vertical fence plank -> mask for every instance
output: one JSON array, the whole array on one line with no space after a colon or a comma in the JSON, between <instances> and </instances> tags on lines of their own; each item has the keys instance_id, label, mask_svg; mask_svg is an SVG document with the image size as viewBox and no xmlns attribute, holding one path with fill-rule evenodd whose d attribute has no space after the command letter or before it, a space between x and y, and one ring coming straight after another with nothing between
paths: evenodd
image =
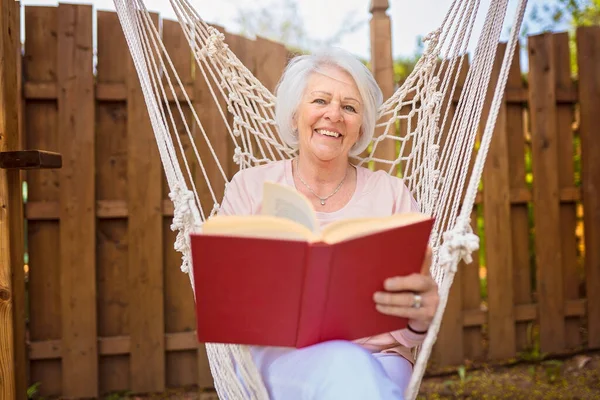
<instances>
[{"instance_id":1,"label":"vertical fence plank","mask_svg":"<svg viewBox=\"0 0 600 400\"><path fill-rule=\"evenodd\" d=\"M462 292L462 305L464 311L480 310L482 298L481 296L480 259L479 249L472 254L473 261L469 264L462 262L459 266L462 277L462 285L460 289ZM477 326L473 327L465 327L463 335L464 358L467 360L480 361L484 360L484 346L482 330L482 326ZM474 234L480 235L478 223L478 213L475 208L471 214L471 226Z\"/></svg>"},{"instance_id":2,"label":"vertical fence plank","mask_svg":"<svg viewBox=\"0 0 600 400\"><path fill-rule=\"evenodd\" d=\"M288 52L284 45L261 37L257 37L255 49L255 67L256 65L255 75L267 89L273 93L287 63Z\"/></svg>"},{"instance_id":3,"label":"vertical fence plank","mask_svg":"<svg viewBox=\"0 0 600 400\"><path fill-rule=\"evenodd\" d=\"M563 350L565 346L564 303L564 294L562 276L562 262L558 181L557 169L558 163L558 141L555 78L556 74L552 36L547 34L529 37L529 84L530 90L529 94L532 138L532 164L534 177L533 192L533 200L535 220L535 245L537 269L537 290L540 330L540 349L545 352L551 352Z\"/></svg>"},{"instance_id":4,"label":"vertical fence plank","mask_svg":"<svg viewBox=\"0 0 600 400\"><path fill-rule=\"evenodd\" d=\"M169 229L172 222L172 217L165 217L163 223L163 232L165 263L165 329L167 333L193 332L195 328L194 299L189 279L187 275L181 272L181 254L175 251L173 247L177 233ZM192 55L188 43L178 22L163 20L163 43L182 83L188 85L192 85ZM166 353L166 386L171 387L184 387L197 384L197 352L193 350L184 350ZM169 104L177 128L173 135L178 135L185 149L190 150L189 137L183 124L180 112L175 104ZM190 108L183 100L180 104L183 112L183 116L191 129L193 121ZM192 172L196 169L195 160L191 151L187 153L187 160L191 165ZM167 200L169 191L165 178L163 186L163 199ZM174 82L173 72L169 68L168 74ZM169 90L167 85L164 90Z\"/></svg>"},{"instance_id":5,"label":"vertical fence plank","mask_svg":"<svg viewBox=\"0 0 600 400\"><path fill-rule=\"evenodd\" d=\"M257 45L255 41L242 36L230 34L227 39L231 50L251 73L256 74L255 56L256 48ZM235 163L233 159L234 144L231 140L231 147L229 150L229 172L232 177L239 169L239 165Z\"/></svg>"},{"instance_id":6,"label":"vertical fence plank","mask_svg":"<svg viewBox=\"0 0 600 400\"><path fill-rule=\"evenodd\" d=\"M128 278L129 274L127 224L126 217L116 219L98 219L97 224L97 256L98 336L105 337L125 336L129 334L130 287ZM125 101L96 101L96 152L95 156L96 168L96 200L127 202L127 109ZM126 85L128 51L117 14L113 12L97 11L97 71L96 80L98 85ZM99 361L99 389L101 393L126 390L130 388L129 355L101 355Z\"/></svg>"},{"instance_id":7,"label":"vertical fence plank","mask_svg":"<svg viewBox=\"0 0 600 400\"><path fill-rule=\"evenodd\" d=\"M227 164L228 145L229 137L217 105L216 100L222 107L221 95L216 86L219 82L213 82L207 83L202 72L204 69L206 76L210 79L206 63L194 64L195 71L193 84L194 96L194 109L207 137L205 141L202 132L201 127L194 123L193 139L198 146L202 165L197 165L199 169L196 186L204 214L207 219L213 209L214 203L209 187L210 184L215 192L216 201L220 200L224 190L225 182L208 147L207 141L212 145L218 160L224 164ZM199 388L212 387L213 383L204 343L199 345L197 355L197 380ZM213 98L208 84L212 87L217 100ZM201 170L203 164L206 172L206 180ZM221 31L223 28L215 27Z\"/></svg>"},{"instance_id":8,"label":"vertical fence plank","mask_svg":"<svg viewBox=\"0 0 600 400\"><path fill-rule=\"evenodd\" d=\"M462 293L462 303L463 317L465 312L476 311L481 310L482 296L480 270L481 270L479 249L472 254L472 262L467 264L462 261L459 264L459 272L462 282L460 289ZM463 329L463 345L464 356L465 360L480 361L484 358L484 344L482 326L472 326ZM461 93L464 87L470 66L468 57L463 55L461 62L460 79L458 83L457 92ZM471 212L471 228L476 235L481 235L478 222L479 214L478 210L480 206L476 204ZM468 175L470 175L474 165L476 157L476 149L472 148L472 152ZM453 118L448 120L446 124L451 124Z\"/></svg>"},{"instance_id":9,"label":"vertical fence plank","mask_svg":"<svg viewBox=\"0 0 600 400\"><path fill-rule=\"evenodd\" d=\"M221 164L226 175L229 135L221 114L218 107L220 106L225 116L227 115L227 107L218 87L220 82L213 82L209 71L212 69L218 80L218 71L214 72L213 67L202 61L200 65L195 64L194 85L194 108L207 139L205 139L200 126L194 123L193 139L198 147L201 160L198 174L197 189L204 215L208 217L214 208L215 203L219 202L224 192L225 180L218 166L217 162ZM214 150L217 160L213 156L209 149L209 143ZM223 33L222 27L216 26L214 28ZM202 171L202 165L206 174L206 180ZM208 185L214 192L214 199ZM204 74L209 79L207 83Z\"/></svg>"},{"instance_id":10,"label":"vertical fence plank","mask_svg":"<svg viewBox=\"0 0 600 400\"><path fill-rule=\"evenodd\" d=\"M96 303L95 242L94 97L92 55L92 6L81 6L61 4L58 8L58 125L63 165L60 176L60 250L61 268L63 395L76 398L98 396L98 372Z\"/></svg>"},{"instance_id":11,"label":"vertical fence plank","mask_svg":"<svg viewBox=\"0 0 600 400\"><path fill-rule=\"evenodd\" d=\"M508 151L506 124L506 104L502 103L487 157L483 177L484 183L483 188L485 231L485 236L488 297L489 309L488 313L489 341L488 358L494 359L512 358L516 354L513 291L513 257L511 233ZM490 105L506 49L505 43L498 46L485 104ZM486 117L481 120L487 123L487 111Z\"/></svg>"},{"instance_id":12,"label":"vertical fence plank","mask_svg":"<svg viewBox=\"0 0 600 400\"><path fill-rule=\"evenodd\" d=\"M254 47L255 77L269 90L274 93L277 84L280 79L288 61L289 52L283 44L271 41L261 37L257 37ZM278 154L275 154L275 159L279 159Z\"/></svg>"},{"instance_id":13,"label":"vertical fence plank","mask_svg":"<svg viewBox=\"0 0 600 400\"><path fill-rule=\"evenodd\" d=\"M127 128L128 208L129 212L128 233L129 288L131 313L129 317L131 342L130 351L131 375L131 389L135 392L162 392L165 387L164 301L163 260L162 234L162 166L144 98L141 89L139 78L130 56L127 79ZM153 24L158 28L158 14L152 14Z\"/></svg>"},{"instance_id":14,"label":"vertical fence plank","mask_svg":"<svg viewBox=\"0 0 600 400\"><path fill-rule=\"evenodd\" d=\"M463 324L462 304L463 296L462 288L464 284L464 274L462 270L456 273L452 286L450 290L446 308L444 312L444 316L433 353L433 357L436 365L441 367L453 365L459 365L463 363L464 359Z\"/></svg>"},{"instance_id":15,"label":"vertical fence plank","mask_svg":"<svg viewBox=\"0 0 600 400\"><path fill-rule=\"evenodd\" d=\"M235 35L230 33L225 33L225 40L231 50L245 67L253 74L255 67L254 62L255 42L252 40L239 35ZM225 161L227 164L228 179L230 180L237 171L239 171L240 167L234 160L234 154L236 143L227 136L227 156ZM230 111L228 114L228 123L232 128L234 116ZM243 149L244 147L241 137L237 137L236 140L238 145ZM249 146L256 148L256 138L251 138Z\"/></svg>"},{"instance_id":16,"label":"vertical fence plank","mask_svg":"<svg viewBox=\"0 0 600 400\"><path fill-rule=\"evenodd\" d=\"M577 219L576 212L576 204L574 201L560 204L560 237L562 257L562 276L564 283L564 300L574 300L579 298L579 278L577 256L576 223ZM569 189L575 187L573 137L574 105L570 103L559 103L557 107L557 126L558 140L557 144L558 156L557 172L559 185L559 189ZM554 55L556 87L557 91L567 92L574 89L571 74L569 41L568 32L553 34ZM565 331L566 349L576 349L581 343L580 327L582 318L578 317L565 319Z\"/></svg>"},{"instance_id":17,"label":"vertical fence plank","mask_svg":"<svg viewBox=\"0 0 600 400\"><path fill-rule=\"evenodd\" d=\"M514 297L515 305L530 304L532 300L531 295L531 275L529 249L529 228L528 203L511 204L511 225ZM524 103L508 103L506 107L506 127L509 163L509 181L511 193L524 192L528 190L526 179L525 157L524 110ZM507 82L507 91L524 92L524 85L521 75L519 50L516 49ZM528 327L531 322L516 322L515 332L516 336L516 351L523 351L529 344Z\"/></svg>"},{"instance_id":18,"label":"vertical fence plank","mask_svg":"<svg viewBox=\"0 0 600 400\"><path fill-rule=\"evenodd\" d=\"M448 365L459 365L463 363L465 359L463 319L463 314L465 291L463 291L468 275L465 274L464 268L466 264L461 262L456 273L452 287L451 287L441 328L436 342L435 353L435 359L438 364L443 366ZM465 57L455 60L454 68L450 71L450 65L453 60L446 60L444 76L452 74L452 82L456 81L456 89L453 97L460 93L465 83L469 67L467 58ZM443 149L448 138L451 124L456 112L456 104L453 98L450 98L451 90L449 90L442 104L450 103L446 124L443 128L442 135L440 142L440 148ZM475 287L478 293L478 282Z\"/></svg>"},{"instance_id":19,"label":"vertical fence plank","mask_svg":"<svg viewBox=\"0 0 600 400\"><path fill-rule=\"evenodd\" d=\"M24 398L26 392L20 383L24 381L26 370L20 356L25 349L19 347L24 345L24 331L21 327L25 321L21 312L23 308L19 302L23 301L24 283L20 278L23 274L23 251L22 190L19 170L0 170L0 399ZM17 68L17 47L20 42L18 26L19 14L18 4L11 0L3 0L0 4L0 79L0 151L12 151L19 150L19 126ZM23 335L23 339L17 335Z\"/></svg>"},{"instance_id":20,"label":"vertical fence plank","mask_svg":"<svg viewBox=\"0 0 600 400\"><path fill-rule=\"evenodd\" d=\"M27 242L29 257L29 270L28 289L30 318L29 323L29 337L30 341L57 340L61 339L61 305L59 243L59 226L57 220L28 221L27 232ZM24 64L24 83L55 83L57 74L57 7L40 7L26 6L25 11L25 32L26 36ZM25 147L60 152L57 125L57 108L55 100L27 101L25 115L27 123L25 129ZM27 171L26 177L28 188L28 202L57 202L60 196L59 187L59 176L57 170ZM30 382L43 382L40 388L40 396L60 395L62 391L61 365L60 360L33 360L30 364Z\"/></svg>"},{"instance_id":21,"label":"vertical fence plank","mask_svg":"<svg viewBox=\"0 0 600 400\"><path fill-rule=\"evenodd\" d=\"M600 126L600 68L600 27L587 27L577 29L577 45L579 80L579 94L581 121L582 175L584 215L586 287L587 299L587 332L589 348L600 348L600 155L600 142L598 138L598 126Z\"/></svg>"}]
</instances>

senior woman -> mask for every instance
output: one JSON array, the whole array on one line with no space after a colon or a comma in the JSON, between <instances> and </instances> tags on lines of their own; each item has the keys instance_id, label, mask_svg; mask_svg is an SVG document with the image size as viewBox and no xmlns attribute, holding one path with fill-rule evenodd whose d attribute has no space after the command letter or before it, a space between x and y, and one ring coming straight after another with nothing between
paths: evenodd
<instances>
[{"instance_id":1,"label":"senior woman","mask_svg":"<svg viewBox=\"0 0 600 400\"><path fill-rule=\"evenodd\" d=\"M403 181L382 171L375 172L352 165L349 158L364 151L374 135L377 110L382 101L382 94L369 70L353 56L339 49L330 49L321 52L292 59L284 72L276 92L276 120L282 140L298 149L298 157L243 170L235 175L227 187L220 213L224 215L247 215L260 213L263 182L272 181L291 186L308 197L315 208L321 226L343 218L381 216L413 211L417 206ZM252 355L272 399L364 400L401 399L411 374L413 362L410 349L423 341L438 303L437 286L429 274L430 250L421 273L403 277L391 277L382 284L386 291L373 294L373 307L383 313L409 319L408 328L354 341L330 341L300 349L275 347L251 347Z\"/></svg>"}]
</instances>

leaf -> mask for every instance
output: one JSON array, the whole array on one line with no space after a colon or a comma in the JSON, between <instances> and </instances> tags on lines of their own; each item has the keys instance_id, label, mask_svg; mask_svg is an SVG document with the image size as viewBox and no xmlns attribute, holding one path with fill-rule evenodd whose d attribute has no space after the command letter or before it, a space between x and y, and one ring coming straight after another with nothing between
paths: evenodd
<instances>
[{"instance_id":1,"label":"leaf","mask_svg":"<svg viewBox=\"0 0 600 400\"><path fill-rule=\"evenodd\" d=\"M457 371L460 379L461 383L464 383L466 380L466 367L464 366L460 366Z\"/></svg>"},{"instance_id":2,"label":"leaf","mask_svg":"<svg viewBox=\"0 0 600 400\"><path fill-rule=\"evenodd\" d=\"M588 362L591 361L592 358L588 356L582 355L575 357L575 361L577 368L577 369L581 369L585 367Z\"/></svg>"},{"instance_id":3,"label":"leaf","mask_svg":"<svg viewBox=\"0 0 600 400\"><path fill-rule=\"evenodd\" d=\"M32 385L28 387L27 392L27 396L29 399L34 398L38 391L41 384L41 382L37 382Z\"/></svg>"}]
</instances>

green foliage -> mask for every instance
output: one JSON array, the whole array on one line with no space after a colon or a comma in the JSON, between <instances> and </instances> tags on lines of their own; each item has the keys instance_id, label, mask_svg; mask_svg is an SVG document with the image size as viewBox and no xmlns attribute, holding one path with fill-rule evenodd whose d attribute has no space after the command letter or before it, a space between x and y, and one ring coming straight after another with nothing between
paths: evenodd
<instances>
[{"instance_id":1,"label":"green foliage","mask_svg":"<svg viewBox=\"0 0 600 400\"><path fill-rule=\"evenodd\" d=\"M40 382L37 382L27 388L27 398L29 399L35 399L39 391L39 388L41 384Z\"/></svg>"},{"instance_id":2,"label":"green foliage","mask_svg":"<svg viewBox=\"0 0 600 400\"><path fill-rule=\"evenodd\" d=\"M420 56L416 55L411 57L402 57L395 59L393 64L394 70L394 82L399 83L403 82L410 74L413 70Z\"/></svg>"},{"instance_id":3,"label":"green foliage","mask_svg":"<svg viewBox=\"0 0 600 400\"><path fill-rule=\"evenodd\" d=\"M548 2L534 3L529 16L530 20L541 25L544 31L552 31L560 24L566 22L573 28L584 26L600 25L600 0L557 0L553 3L548 5Z\"/></svg>"},{"instance_id":4,"label":"green foliage","mask_svg":"<svg viewBox=\"0 0 600 400\"><path fill-rule=\"evenodd\" d=\"M538 362L544 360L548 353L542 353L540 345L539 326L533 323L529 323L527 327L527 335L529 343L526 350L518 354L519 359L526 361L533 362Z\"/></svg>"},{"instance_id":5,"label":"green foliage","mask_svg":"<svg viewBox=\"0 0 600 400\"><path fill-rule=\"evenodd\" d=\"M132 398L132 393L129 391L122 391L120 392L113 392L108 394L103 397L103 400L127 400Z\"/></svg>"},{"instance_id":6,"label":"green foliage","mask_svg":"<svg viewBox=\"0 0 600 400\"><path fill-rule=\"evenodd\" d=\"M600 0L555 0L551 5L546 2L533 3L528 18L529 22L532 22L540 26L543 32L549 32L554 31L562 25L567 24L569 33L569 41L571 60L571 69L574 75L577 72L576 37L576 29L579 27L600 25ZM529 28L527 23L524 23L523 35L527 35Z\"/></svg>"},{"instance_id":7,"label":"green foliage","mask_svg":"<svg viewBox=\"0 0 600 400\"><path fill-rule=\"evenodd\" d=\"M410 74L414 69L421 56L422 56L424 47L423 38L419 36L416 43L417 49L414 55L405 57L399 57L395 59L393 64L394 70L394 82L398 84L402 83Z\"/></svg>"},{"instance_id":8,"label":"green foliage","mask_svg":"<svg viewBox=\"0 0 600 400\"><path fill-rule=\"evenodd\" d=\"M459 365L457 372L459 376L461 386L467 383L472 378L469 376L467 376L467 371L466 366L462 365L460 367Z\"/></svg>"},{"instance_id":9,"label":"green foliage","mask_svg":"<svg viewBox=\"0 0 600 400\"><path fill-rule=\"evenodd\" d=\"M487 302L488 297L488 293L487 276L485 277L481 277L479 281L480 283L480 294L482 301L486 301Z\"/></svg>"},{"instance_id":10,"label":"green foliage","mask_svg":"<svg viewBox=\"0 0 600 400\"><path fill-rule=\"evenodd\" d=\"M563 362L559 360L548 360L541 363L544 368L546 376L546 380L550 383L557 383L558 379L561 377L561 373Z\"/></svg>"}]
</instances>

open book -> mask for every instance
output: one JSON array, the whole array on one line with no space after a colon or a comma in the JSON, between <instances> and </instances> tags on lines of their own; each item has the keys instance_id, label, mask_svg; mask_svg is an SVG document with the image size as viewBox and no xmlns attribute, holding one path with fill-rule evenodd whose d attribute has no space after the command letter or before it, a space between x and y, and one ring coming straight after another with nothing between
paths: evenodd
<instances>
[{"instance_id":1,"label":"open book","mask_svg":"<svg viewBox=\"0 0 600 400\"><path fill-rule=\"evenodd\" d=\"M386 217L345 219L331 223L320 231L315 211L309 200L301 193L288 186L270 182L265 182L262 208L260 216L219 216L211 218L204 223L203 230L204 234L262 238L274 238L292 240L303 240L309 242L323 242L331 244L381 231L431 219L422 213L412 213L396 214Z\"/></svg>"},{"instance_id":2,"label":"open book","mask_svg":"<svg viewBox=\"0 0 600 400\"><path fill-rule=\"evenodd\" d=\"M215 216L204 222L203 233L192 235L191 241L196 301L198 341L273 346L302 347L328 340L353 340L404 328L408 322L401 318L383 315L376 310L372 297L374 292L383 290L383 281L389 277L420 272L434 219L419 213L396 214L388 217L348 219L331 223L321 231L313 207L304 195L286 186L268 182L264 184L264 194L261 215L245 216Z\"/></svg>"}]
</instances>

